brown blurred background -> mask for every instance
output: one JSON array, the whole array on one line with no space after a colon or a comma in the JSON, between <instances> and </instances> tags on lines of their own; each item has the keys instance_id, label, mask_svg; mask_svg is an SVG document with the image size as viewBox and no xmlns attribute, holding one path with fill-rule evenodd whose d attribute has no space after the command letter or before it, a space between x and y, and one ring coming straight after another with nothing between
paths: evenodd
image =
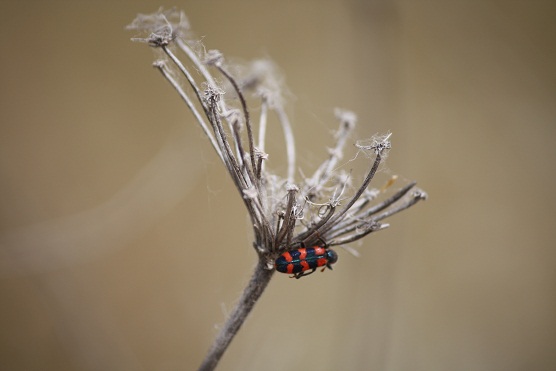
<instances>
[{"instance_id":1,"label":"brown blurred background","mask_svg":"<svg viewBox=\"0 0 556 371\"><path fill-rule=\"evenodd\" d=\"M248 219L240 201L212 151L175 93L150 65L154 55L146 46L131 43L124 28L137 14L153 12L161 5L182 7L205 44L241 61L270 56L280 67L294 96L289 106L304 169L319 165L336 124L332 108L343 107L359 113L358 139L389 130L394 133L387 173L418 180L431 199L390 220L391 228L355 245L362 255L358 260L342 250L335 270L297 281L281 275L274 279L222 361L220 370L556 370L556 216L554 163L556 152L556 6L553 1L211 1L166 3L151 1L1 1L0 108L0 370L191 370L197 367L244 285L255 262ZM269 152L279 164L281 148Z\"/></svg>"}]
</instances>

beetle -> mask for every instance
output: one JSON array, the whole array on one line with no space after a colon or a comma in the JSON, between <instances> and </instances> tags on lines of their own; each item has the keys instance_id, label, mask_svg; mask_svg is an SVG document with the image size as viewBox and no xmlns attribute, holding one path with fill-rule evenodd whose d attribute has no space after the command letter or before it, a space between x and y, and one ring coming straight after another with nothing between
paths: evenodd
<instances>
[{"instance_id":1,"label":"beetle","mask_svg":"<svg viewBox=\"0 0 556 371\"><path fill-rule=\"evenodd\" d=\"M315 247L300 248L286 251L279 256L275 261L275 267L278 272L293 274L291 278L295 277L297 279L315 272L318 267L325 267L321 270L324 271L326 267L332 270L332 265L337 262L338 256L334 250L319 246L313 246ZM311 270L310 273L306 271Z\"/></svg>"}]
</instances>

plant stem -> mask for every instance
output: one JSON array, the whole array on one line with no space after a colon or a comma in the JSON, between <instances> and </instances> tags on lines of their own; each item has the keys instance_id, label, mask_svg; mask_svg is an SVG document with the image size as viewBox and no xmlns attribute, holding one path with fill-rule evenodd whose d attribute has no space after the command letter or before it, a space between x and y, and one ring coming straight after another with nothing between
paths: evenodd
<instances>
[{"instance_id":1,"label":"plant stem","mask_svg":"<svg viewBox=\"0 0 556 371\"><path fill-rule=\"evenodd\" d=\"M263 292L272 277L274 270L268 270L263 259L259 259L259 261L248 284L244 290L236 306L233 310L229 317L217 336L201 365L198 371L210 371L215 369L219 361L234 337L237 333Z\"/></svg>"}]
</instances>

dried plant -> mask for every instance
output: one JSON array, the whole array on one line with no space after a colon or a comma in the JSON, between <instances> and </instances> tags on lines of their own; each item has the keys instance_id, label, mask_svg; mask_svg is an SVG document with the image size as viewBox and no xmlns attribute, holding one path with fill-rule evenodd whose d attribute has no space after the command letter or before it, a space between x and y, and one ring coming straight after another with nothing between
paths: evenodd
<instances>
[{"instance_id":1,"label":"dried plant","mask_svg":"<svg viewBox=\"0 0 556 371\"><path fill-rule=\"evenodd\" d=\"M194 40L190 33L188 21L183 12L172 9L138 16L127 28L140 32L144 37L133 38L161 51L161 59L154 62L154 66L179 94L206 135L229 174L246 207L253 227L254 237L253 247L259 259L254 272L235 308L227 319L199 370L213 370L266 287L275 270L274 263L278 256L286 251L305 246L323 245L323 241L329 246L344 245L389 226L381 221L427 198L425 193L412 182L402 187L387 198L379 200L380 190L367 188L391 146L390 134L375 136L368 140L357 142L356 146L370 158L372 163L361 184L353 185L351 174L341 169L340 163L349 137L355 126L356 118L353 113L340 110L335 111L340 123L335 135L335 146L329 150L329 155L311 176L295 180L296 162L293 132L281 98L280 82L272 72L272 63L258 60L242 77L235 77L221 53L215 50L206 51L200 42ZM269 114L275 114L283 132L286 146L287 169L285 178L270 172L265 165L268 156L265 152L265 136ZM253 120L246 99L258 99L261 113ZM354 190L352 195L346 196L349 190ZM252 96L244 95L251 90Z\"/></svg>"}]
</instances>

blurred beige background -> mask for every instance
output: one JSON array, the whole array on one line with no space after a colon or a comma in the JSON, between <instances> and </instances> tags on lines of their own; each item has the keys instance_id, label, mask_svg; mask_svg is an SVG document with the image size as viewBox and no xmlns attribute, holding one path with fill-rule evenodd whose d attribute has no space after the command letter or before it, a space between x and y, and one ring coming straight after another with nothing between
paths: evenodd
<instances>
[{"instance_id":1,"label":"blurred beige background","mask_svg":"<svg viewBox=\"0 0 556 371\"><path fill-rule=\"evenodd\" d=\"M416 179L431 199L390 220L391 228L355 246L362 254L358 260L342 250L335 270L300 280L276 276L220 364L222 370L556 370L555 175L556 135L556 6L553 1L211 1L165 3L150 1L1 1L0 108L0 370L192 370L197 367L249 276L255 260L248 220L234 189L181 101L150 65L154 55L145 45L132 44L124 28L139 12L148 14L162 5L182 7L205 44L241 61L268 56L280 66L294 97L289 107L304 168L318 165L335 126L333 107L349 108L359 114L358 139L389 130L395 134L387 168L406 179ZM270 153L279 164L281 147Z\"/></svg>"}]
</instances>

